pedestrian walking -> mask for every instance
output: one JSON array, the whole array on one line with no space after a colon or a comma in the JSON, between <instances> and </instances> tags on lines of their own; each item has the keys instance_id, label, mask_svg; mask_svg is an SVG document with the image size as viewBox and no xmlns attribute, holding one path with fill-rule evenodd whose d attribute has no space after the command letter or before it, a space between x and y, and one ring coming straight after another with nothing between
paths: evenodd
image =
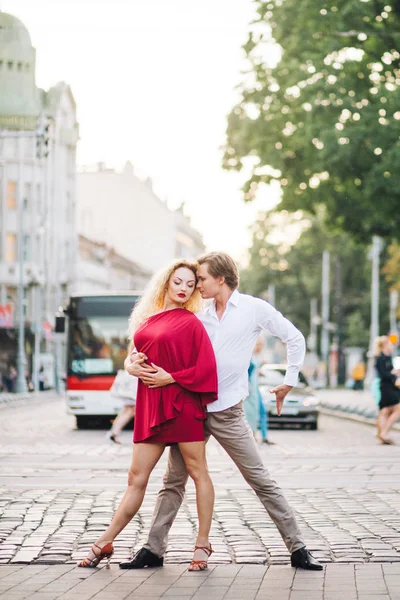
<instances>
[{"instance_id":1,"label":"pedestrian walking","mask_svg":"<svg viewBox=\"0 0 400 600\"><path fill-rule=\"evenodd\" d=\"M214 502L214 488L207 469L205 445L204 420L206 416L206 405L217 399L217 375L215 357L211 343L203 326L193 313L200 308L201 300L197 285L196 265L185 261L178 261L153 278L147 291L132 312L131 325L132 344L137 351L135 364L140 378L137 392L133 455L128 477L128 487L110 525L92 547L87 557L79 563L79 567L95 567L103 558L107 558L107 566L113 552L113 541L138 511L142 503L150 474L158 462L166 446L173 445L178 448L187 471L195 483L199 526L193 559L189 567L191 571L205 570L212 549L209 538Z\"/></svg>"},{"instance_id":2,"label":"pedestrian walking","mask_svg":"<svg viewBox=\"0 0 400 600\"><path fill-rule=\"evenodd\" d=\"M259 371L262 361L262 352L264 345L261 336L256 342L251 359L248 371L249 383L249 393L247 397L244 401L244 411L246 419L253 433L254 438L257 440L257 432L260 428L262 442L268 444L274 444L268 440L268 413L263 401L259 386Z\"/></svg>"},{"instance_id":3,"label":"pedestrian walking","mask_svg":"<svg viewBox=\"0 0 400 600\"><path fill-rule=\"evenodd\" d=\"M243 407L246 420L251 429L254 439L257 440L257 433L260 417L260 410L257 379L257 367L252 358L248 369L249 387L249 395L244 399Z\"/></svg>"},{"instance_id":4,"label":"pedestrian walking","mask_svg":"<svg viewBox=\"0 0 400 600\"><path fill-rule=\"evenodd\" d=\"M15 367L10 363L7 368L6 376L4 376L4 383L8 392L10 393L14 393L15 391L16 382L17 376L17 371Z\"/></svg>"},{"instance_id":5,"label":"pedestrian walking","mask_svg":"<svg viewBox=\"0 0 400 600\"><path fill-rule=\"evenodd\" d=\"M377 375L380 380L380 393L379 410L377 422L377 438L382 444L389 445L393 445L396 443L388 437L389 432L393 426L400 418L400 369L394 369L392 360L393 346L387 336L379 336L375 342L375 367Z\"/></svg>"},{"instance_id":6,"label":"pedestrian walking","mask_svg":"<svg viewBox=\"0 0 400 600\"><path fill-rule=\"evenodd\" d=\"M365 363L361 360L354 365L352 370L352 374L353 384L352 389L355 391L360 390L361 392L364 388L364 383L366 372Z\"/></svg>"},{"instance_id":7,"label":"pedestrian walking","mask_svg":"<svg viewBox=\"0 0 400 600\"><path fill-rule=\"evenodd\" d=\"M264 465L257 445L244 417L243 401L248 394L248 368L255 343L262 330L280 338L287 346L288 363L284 383L270 390L276 397L277 414L280 415L285 396L296 384L305 353L304 336L272 306L261 299L238 293L239 276L236 264L231 257L224 253L209 253L198 259L198 288L203 298L213 301L197 315L205 327L213 345L218 366L218 400L207 406L208 413L205 430L207 436L213 435L233 460L248 483L254 490L278 529L291 555L291 566L321 571L322 566L307 550L292 510L278 485L273 481ZM162 488L159 492L147 541L131 560L120 564L122 569L134 569L162 565L170 528L179 510L184 496L188 475L184 458L178 446L171 446L167 470ZM141 377L137 362L128 357L124 366L131 374Z\"/></svg>"},{"instance_id":8,"label":"pedestrian walking","mask_svg":"<svg viewBox=\"0 0 400 600\"><path fill-rule=\"evenodd\" d=\"M46 387L46 375L45 370L43 364L41 364L39 370L38 377L39 387L39 391L45 391Z\"/></svg>"},{"instance_id":9,"label":"pedestrian walking","mask_svg":"<svg viewBox=\"0 0 400 600\"><path fill-rule=\"evenodd\" d=\"M106 437L115 444L121 444L119 436L124 428L131 420L135 418L135 411L137 391L138 379L130 375L124 370L119 370L110 389L110 394L115 397L121 400L123 405L121 410L113 422L111 429L107 432Z\"/></svg>"}]
</instances>

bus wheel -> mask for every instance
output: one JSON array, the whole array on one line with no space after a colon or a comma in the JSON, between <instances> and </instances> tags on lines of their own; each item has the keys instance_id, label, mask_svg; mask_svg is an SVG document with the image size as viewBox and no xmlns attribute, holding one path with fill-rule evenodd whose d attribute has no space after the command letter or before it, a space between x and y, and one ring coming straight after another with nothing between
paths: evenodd
<instances>
[{"instance_id":1,"label":"bus wheel","mask_svg":"<svg viewBox=\"0 0 400 600\"><path fill-rule=\"evenodd\" d=\"M89 424L89 420L88 417L84 416L76 416L76 424L78 429L87 429Z\"/></svg>"}]
</instances>

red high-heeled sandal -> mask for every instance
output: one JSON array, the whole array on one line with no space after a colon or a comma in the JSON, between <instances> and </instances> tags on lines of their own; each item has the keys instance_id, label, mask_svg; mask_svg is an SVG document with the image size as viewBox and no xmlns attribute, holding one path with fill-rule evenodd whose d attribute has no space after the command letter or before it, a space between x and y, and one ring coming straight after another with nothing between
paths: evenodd
<instances>
[{"instance_id":1,"label":"red high-heeled sandal","mask_svg":"<svg viewBox=\"0 0 400 600\"><path fill-rule=\"evenodd\" d=\"M206 560L195 560L193 559L190 564L188 570L189 571L202 571L208 569L208 561ZM202 550L207 554L208 558L210 557L213 552L213 550L210 543L210 547L195 546L195 550L194 551L198 550Z\"/></svg>"},{"instance_id":2,"label":"red high-heeled sandal","mask_svg":"<svg viewBox=\"0 0 400 600\"><path fill-rule=\"evenodd\" d=\"M107 558L106 568L110 569L110 560L113 554L114 550L113 543L109 542L101 547L94 543L91 548L88 556L77 564L78 567L93 568L97 567L101 560ZM98 548L99 552L96 551Z\"/></svg>"}]
</instances>

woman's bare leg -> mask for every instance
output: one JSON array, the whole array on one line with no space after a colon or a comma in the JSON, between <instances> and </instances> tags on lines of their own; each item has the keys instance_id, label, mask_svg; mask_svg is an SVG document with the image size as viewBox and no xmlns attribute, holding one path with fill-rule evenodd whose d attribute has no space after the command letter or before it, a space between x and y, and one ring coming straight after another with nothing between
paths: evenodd
<instances>
[{"instance_id":1,"label":"woman's bare leg","mask_svg":"<svg viewBox=\"0 0 400 600\"><path fill-rule=\"evenodd\" d=\"M385 425L387 418L386 414L385 413L385 409L380 409L378 414L377 423L377 437L379 438Z\"/></svg>"},{"instance_id":2,"label":"woman's bare leg","mask_svg":"<svg viewBox=\"0 0 400 600\"><path fill-rule=\"evenodd\" d=\"M211 527L214 504L214 489L213 484L208 472L205 449L205 442L190 442L186 443L180 443L179 447L189 474L194 482L196 490L196 499L198 518L198 535L196 541L196 546L209 547L209 535ZM195 560L207 561L209 555L204 551L200 550L195 552Z\"/></svg>"},{"instance_id":3,"label":"woman's bare leg","mask_svg":"<svg viewBox=\"0 0 400 600\"><path fill-rule=\"evenodd\" d=\"M128 475L128 487L113 518L111 523L104 533L99 537L96 543L101 547L106 542L112 542L115 538L125 527L137 513L142 503L150 474L156 465L164 451L165 446L161 444L138 443L134 444L132 460Z\"/></svg>"},{"instance_id":4,"label":"woman's bare leg","mask_svg":"<svg viewBox=\"0 0 400 600\"><path fill-rule=\"evenodd\" d=\"M382 438L386 438L391 428L400 418L400 404L398 404L394 406L389 408L390 412L382 429L381 430L381 436Z\"/></svg>"},{"instance_id":5,"label":"woman's bare leg","mask_svg":"<svg viewBox=\"0 0 400 600\"><path fill-rule=\"evenodd\" d=\"M135 406L123 406L122 410L114 421L113 425L111 429L111 433L117 436L121 433L124 428L135 415Z\"/></svg>"}]
</instances>

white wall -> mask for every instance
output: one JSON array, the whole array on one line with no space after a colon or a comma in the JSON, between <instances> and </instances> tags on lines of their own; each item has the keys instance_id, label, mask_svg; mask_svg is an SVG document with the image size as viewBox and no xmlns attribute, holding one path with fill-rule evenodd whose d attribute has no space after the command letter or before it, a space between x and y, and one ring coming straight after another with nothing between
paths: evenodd
<instances>
[{"instance_id":1,"label":"white wall","mask_svg":"<svg viewBox=\"0 0 400 600\"><path fill-rule=\"evenodd\" d=\"M175 256L175 229L174 214L153 192L150 185L138 179L128 167L122 174L106 170L92 173L84 172L78 174L77 187L78 209L78 231L87 237L103 242L112 247L120 254L151 271L158 269Z\"/></svg>"}]
</instances>

